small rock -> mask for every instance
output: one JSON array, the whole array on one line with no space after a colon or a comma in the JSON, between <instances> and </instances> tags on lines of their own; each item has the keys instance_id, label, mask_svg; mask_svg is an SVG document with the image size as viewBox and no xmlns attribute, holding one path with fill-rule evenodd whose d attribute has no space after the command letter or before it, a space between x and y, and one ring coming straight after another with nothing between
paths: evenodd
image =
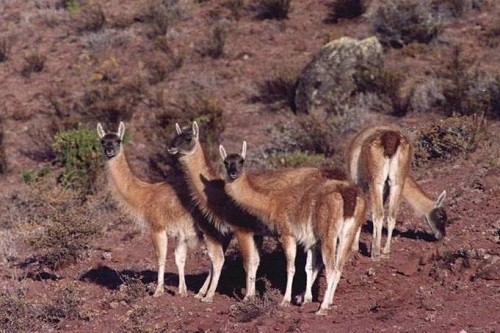
<instances>
[{"instance_id":1,"label":"small rock","mask_svg":"<svg viewBox=\"0 0 500 333\"><path fill-rule=\"evenodd\" d=\"M119 303L115 301L113 303L112 301L109 305L111 309L116 309L119 305Z\"/></svg>"}]
</instances>

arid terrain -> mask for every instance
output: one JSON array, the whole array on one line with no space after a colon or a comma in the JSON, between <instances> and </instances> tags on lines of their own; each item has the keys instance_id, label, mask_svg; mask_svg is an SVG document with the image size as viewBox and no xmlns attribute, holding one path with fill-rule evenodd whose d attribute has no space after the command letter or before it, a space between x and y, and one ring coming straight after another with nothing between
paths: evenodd
<instances>
[{"instance_id":1,"label":"arid terrain","mask_svg":"<svg viewBox=\"0 0 500 333\"><path fill-rule=\"evenodd\" d=\"M0 332L500 332L500 4L493 0L399 1L314 0L288 1L256 0L164 0L118 1L38 0L34 1L0 0ZM388 123L399 125L414 141L415 155L412 172L420 185L433 199L446 189L447 233L444 239L436 242L427 223L404 202L399 212L390 259L371 260L372 224L368 213L361 234L360 251L351 255L337 289L333 307L325 317L315 315L326 286L323 272L313 288L314 303L279 307L286 281L284 256L275 238L266 235L262 249L257 286L259 298L243 303L245 279L236 239L230 244L214 301L206 304L194 298L211 264L202 242L189 249L185 267L189 297L176 296L178 278L173 256L175 239L169 241L164 294L157 298L151 297L156 283L156 259L147 227L137 224L117 208L107 189L101 148L95 130L98 121L109 131L117 131L119 121L125 121L127 131L123 145L132 169L141 178L152 182L177 177L175 164L166 149L175 132L175 121L187 126L193 119L201 124L201 141L216 169L222 165L216 149L221 142L231 152L239 150L242 140L248 141L249 168L270 169L281 166L344 166L345 149L354 132L366 125ZM378 36L383 46L384 69L379 79L348 97L360 96L357 113L330 114L325 121L296 111L293 101L297 78L323 45L346 35L357 39ZM304 257L298 256L293 296L300 295L305 287ZM389 11L398 2L409 5Z\"/></svg>"}]
</instances>

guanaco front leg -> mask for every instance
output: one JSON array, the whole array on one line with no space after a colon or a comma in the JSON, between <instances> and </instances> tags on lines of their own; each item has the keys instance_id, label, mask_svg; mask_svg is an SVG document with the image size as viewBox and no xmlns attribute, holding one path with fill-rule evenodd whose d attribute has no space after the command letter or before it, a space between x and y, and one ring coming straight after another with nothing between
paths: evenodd
<instances>
[{"instance_id":1,"label":"guanaco front leg","mask_svg":"<svg viewBox=\"0 0 500 333\"><path fill-rule=\"evenodd\" d=\"M239 245L243 261L243 265L246 272L246 293L244 299L246 301L255 296L256 292L256 275L260 260L259 254L256 248L254 239L252 233L244 231L237 231L236 235Z\"/></svg>"},{"instance_id":2,"label":"guanaco front leg","mask_svg":"<svg viewBox=\"0 0 500 333\"><path fill-rule=\"evenodd\" d=\"M175 260L178 271L179 279L178 294L184 297L187 296L187 288L185 280L185 265L187 250L187 244L185 240L178 240L178 242L175 251Z\"/></svg>"},{"instance_id":3,"label":"guanaco front leg","mask_svg":"<svg viewBox=\"0 0 500 333\"><path fill-rule=\"evenodd\" d=\"M293 280L295 273L295 261L297 246L295 238L289 235L281 235L280 239L285 255L286 259L287 271L287 278L285 294L283 300L281 304L282 306L286 306L290 304L292 291Z\"/></svg>"}]
</instances>

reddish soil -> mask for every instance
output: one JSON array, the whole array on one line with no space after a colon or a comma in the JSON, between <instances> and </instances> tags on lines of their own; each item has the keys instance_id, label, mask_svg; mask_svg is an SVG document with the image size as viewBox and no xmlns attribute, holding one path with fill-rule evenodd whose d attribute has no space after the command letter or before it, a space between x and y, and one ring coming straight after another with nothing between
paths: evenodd
<instances>
[{"instance_id":1,"label":"reddish soil","mask_svg":"<svg viewBox=\"0 0 500 333\"><path fill-rule=\"evenodd\" d=\"M325 280L322 273L315 286L315 301L303 307L295 305L281 309L274 289L284 292L285 278L284 258L275 241L270 237L261 253L258 288L264 299L246 307L240 303L244 290L244 274L236 244L230 245L214 303L203 303L193 297L208 271L209 259L201 245L189 250L186 267L189 298L176 296L177 275L173 259L173 240L169 244L165 294L157 299L144 292L133 297L125 279L139 278L139 285L153 286L156 280L156 266L152 245L148 235L117 212L103 215L107 229L104 236L96 241L87 257L58 271L22 269L18 264L31 251L24 243L14 244L17 259L0 261L0 291L24 290L26 299L43 304L58 288L74 284L81 292L82 306L89 318L62 321L56 325L45 325L37 331L100 332L140 331L221 332L294 332L500 332L500 136L500 123L491 120L488 129L491 138L466 158L433 162L415 171L420 184L434 198L445 188L448 193L445 203L450 222L444 240L435 242L427 225L404 204L399 215L390 259L370 260L371 224L368 220L363 227L360 253L353 253L345 268L334 299L334 306L326 317L314 315L324 292ZM250 6L243 11L239 22L232 22L226 47L226 56L221 59L200 56L196 51L213 19L211 12L225 1L201 1L191 4L190 15L173 29L172 47L187 53L183 66L161 85L166 100L176 100L182 90L198 85L218 97L228 122L221 139L229 150L238 149L243 138L256 151L269 140L268 127L289 117L289 111L270 112L268 105L248 102L257 92L256 85L280 69L301 70L329 35L370 36L370 28L366 17L325 24L329 1L294 1L289 20L254 20ZM0 64L0 111L3 118L4 140L9 166L8 174L0 175L1 202L10 205L10 195L26 186L19 178L23 171L51 164L52 156L40 138L57 116L40 94L54 84L64 86L71 99L82 95L82 86L97 63L115 55L128 76L137 71L151 44L142 22L132 19L141 6L133 1L108 1L104 6L110 28L121 20L128 23L125 30L134 35L128 46L107 47L93 53L85 49L82 41L86 33L76 33L70 14L58 12L62 21L56 29L48 26L42 18L42 10L27 1L0 1L0 32L14 38L9 59ZM438 43L428 51L405 58L401 50L387 50L387 65L420 74L443 65L452 44L461 44L468 55L473 54L489 68L498 68L499 48L485 46L481 28L494 20L500 6L494 5L491 11L472 12L447 24ZM133 117L127 124L131 138L126 149L133 167L143 179L156 177L148 169L148 155L158 152L149 129L156 126L155 109L146 102L137 104ZM24 54L34 46L48 55L45 69L26 78L19 74ZM439 115L419 113L402 118L374 115L375 121L389 121L411 130L423 127ZM300 294L305 284L304 257L299 257L293 294ZM85 127L95 128L94 122Z\"/></svg>"}]
</instances>

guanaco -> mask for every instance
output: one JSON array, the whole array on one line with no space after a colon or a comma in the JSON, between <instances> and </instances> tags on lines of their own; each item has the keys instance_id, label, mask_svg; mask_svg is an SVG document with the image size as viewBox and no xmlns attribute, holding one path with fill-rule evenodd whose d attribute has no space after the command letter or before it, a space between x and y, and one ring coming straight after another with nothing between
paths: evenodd
<instances>
[{"instance_id":1,"label":"guanaco","mask_svg":"<svg viewBox=\"0 0 500 333\"><path fill-rule=\"evenodd\" d=\"M436 239L441 239L445 234L445 227L447 218L443 203L446 196L446 191L441 192L436 201L432 200L417 184L410 174L410 167L412 155L412 145L408 137L403 134L399 128L387 125L371 126L360 131L353 139L348 152L348 167L352 180L367 193L371 204L373 227L373 240L371 250L372 259L377 259L381 256L380 252L382 231L385 217L387 218L387 239L382 252L382 256L389 256L391 248L391 240L396 221L396 217L402 196L419 216L423 216L432 230ZM384 204L387 200L387 217L384 211ZM356 245L359 240L360 229L356 236Z\"/></svg>"},{"instance_id":2,"label":"guanaco","mask_svg":"<svg viewBox=\"0 0 500 333\"><path fill-rule=\"evenodd\" d=\"M365 212L365 202L362 192L353 184L346 181L332 180L325 180L315 168L279 169L268 172L258 173L248 173L244 167L246 152L246 142L243 142L241 154L227 154L222 144L219 149L226 170L225 189L229 196L241 207L259 218L274 233L278 236L286 257L287 271L286 289L282 305L288 304L291 300L292 284L295 271L295 260L297 244L301 244L307 252L306 263L306 291L304 297L304 303L312 301L312 286L322 266L317 259L320 251L326 270L327 288L322 302L316 314L323 316L333 303L334 294L357 231L362 224Z\"/></svg>"},{"instance_id":3,"label":"guanaco","mask_svg":"<svg viewBox=\"0 0 500 333\"><path fill-rule=\"evenodd\" d=\"M233 203L224 191L224 182L211 166L199 141L199 128L197 123L193 122L191 128L183 131L179 124L175 124L176 135L171 142L167 152L177 157L185 176L190 193L193 201L217 231L230 238L233 234L237 239L241 254L246 275L246 291L244 301L256 295L255 285L257 269L260 260L254 237L266 233L262 224L258 220L235 205ZM218 253L220 262L224 262L224 252Z\"/></svg>"},{"instance_id":4,"label":"guanaco","mask_svg":"<svg viewBox=\"0 0 500 333\"><path fill-rule=\"evenodd\" d=\"M187 289L184 270L188 246L197 242L201 237L203 232L209 254L212 259L220 246L219 242L214 242L210 234L205 233L203 226L205 222L200 214L196 214L195 207L191 203L188 195L183 189L182 184L161 182L157 183L150 183L140 180L130 168L122 144L125 132L125 124L121 121L117 133L110 132L106 133L100 123L97 126L97 132L102 144L106 160L106 170L112 195L122 209L131 217L148 225L156 254L158 269L157 286L153 297L159 297L164 291L164 276L167 251L168 237L176 238L175 261L179 275L178 293L183 296L187 296ZM214 279L210 279L213 274L209 273L205 282L196 296L209 299L213 297L218 282ZM213 263L214 276L216 276L217 264Z\"/></svg>"}]
</instances>

